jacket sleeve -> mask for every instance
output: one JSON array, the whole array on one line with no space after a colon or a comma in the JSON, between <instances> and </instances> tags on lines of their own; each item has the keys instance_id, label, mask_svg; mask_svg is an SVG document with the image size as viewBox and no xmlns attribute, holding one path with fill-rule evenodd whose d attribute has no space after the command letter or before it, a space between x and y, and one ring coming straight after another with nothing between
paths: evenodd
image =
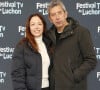
<instances>
[{"instance_id":1,"label":"jacket sleeve","mask_svg":"<svg viewBox=\"0 0 100 90\"><path fill-rule=\"evenodd\" d=\"M84 31L80 31L79 36L79 46L82 56L83 60L81 61L83 61L81 65L80 64L80 68L79 66L78 68L74 70L74 76L76 81L79 82L85 78L86 78L87 74L92 70L95 68L97 62L96 58L96 54L95 53L94 48L90 34L91 33L87 30L82 30Z\"/></svg>"},{"instance_id":2,"label":"jacket sleeve","mask_svg":"<svg viewBox=\"0 0 100 90\"><path fill-rule=\"evenodd\" d=\"M12 66L11 71L12 69L11 74L11 75L13 87L14 90L27 90L25 83L25 68L24 59L24 55L23 50L24 52L23 45L22 44L18 44L15 49L13 54L12 61Z\"/></svg>"}]
</instances>

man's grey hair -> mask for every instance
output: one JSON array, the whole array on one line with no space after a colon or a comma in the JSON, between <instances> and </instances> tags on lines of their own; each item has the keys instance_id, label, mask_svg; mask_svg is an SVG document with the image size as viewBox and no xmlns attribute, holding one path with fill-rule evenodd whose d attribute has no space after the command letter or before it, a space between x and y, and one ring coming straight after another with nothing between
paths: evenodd
<instances>
[{"instance_id":1,"label":"man's grey hair","mask_svg":"<svg viewBox=\"0 0 100 90\"><path fill-rule=\"evenodd\" d=\"M47 9L49 15L50 13L50 9L51 9L56 6L59 5L61 6L65 13L67 11L65 6L61 0L51 0L50 4L49 2Z\"/></svg>"}]
</instances>

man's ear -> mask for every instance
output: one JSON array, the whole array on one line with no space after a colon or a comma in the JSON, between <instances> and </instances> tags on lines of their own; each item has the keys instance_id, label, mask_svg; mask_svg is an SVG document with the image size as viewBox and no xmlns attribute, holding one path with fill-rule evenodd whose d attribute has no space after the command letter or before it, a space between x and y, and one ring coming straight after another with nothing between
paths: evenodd
<instances>
[{"instance_id":1,"label":"man's ear","mask_svg":"<svg viewBox=\"0 0 100 90\"><path fill-rule=\"evenodd\" d=\"M65 18L69 17L68 16L68 12L66 10L65 12Z\"/></svg>"},{"instance_id":2,"label":"man's ear","mask_svg":"<svg viewBox=\"0 0 100 90\"><path fill-rule=\"evenodd\" d=\"M48 15L48 20L49 18L50 23L52 23L52 21L50 17L50 15Z\"/></svg>"}]
</instances>

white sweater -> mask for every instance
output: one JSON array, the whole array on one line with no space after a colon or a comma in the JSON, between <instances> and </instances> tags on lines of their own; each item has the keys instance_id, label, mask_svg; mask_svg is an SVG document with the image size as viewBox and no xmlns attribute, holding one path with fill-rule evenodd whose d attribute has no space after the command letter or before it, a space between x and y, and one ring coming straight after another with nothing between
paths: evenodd
<instances>
[{"instance_id":1,"label":"white sweater","mask_svg":"<svg viewBox=\"0 0 100 90\"><path fill-rule=\"evenodd\" d=\"M48 74L48 70L50 63L50 59L48 55L46 47L42 39L42 36L38 37L35 38L35 39L38 45L39 49L39 53L41 54L42 60L42 84L41 88L49 87L49 83L48 76L49 78Z\"/></svg>"}]
</instances>

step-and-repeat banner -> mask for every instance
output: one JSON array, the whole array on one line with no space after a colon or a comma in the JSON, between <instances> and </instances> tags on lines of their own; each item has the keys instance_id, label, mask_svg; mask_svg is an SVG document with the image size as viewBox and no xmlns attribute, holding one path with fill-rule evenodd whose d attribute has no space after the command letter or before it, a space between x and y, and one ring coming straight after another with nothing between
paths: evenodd
<instances>
[{"instance_id":1,"label":"step-and-repeat banner","mask_svg":"<svg viewBox=\"0 0 100 90\"><path fill-rule=\"evenodd\" d=\"M14 51L15 46L20 39L25 36L25 24L27 17L31 14L35 12L38 12L42 14L45 18L47 22L48 28L49 28L51 24L50 23L48 19L48 15L47 10L48 3L52 0L0 0L0 90L13 90L12 87L11 76L10 74L11 70L12 54ZM68 15L72 17L73 17L80 22L80 24L86 27L90 30L92 36L93 42L95 46L94 48L96 52L97 61L98 61L96 69L89 74L88 79L88 90L100 90L100 0L62 0L66 6L67 9L69 13Z\"/></svg>"}]
</instances>

